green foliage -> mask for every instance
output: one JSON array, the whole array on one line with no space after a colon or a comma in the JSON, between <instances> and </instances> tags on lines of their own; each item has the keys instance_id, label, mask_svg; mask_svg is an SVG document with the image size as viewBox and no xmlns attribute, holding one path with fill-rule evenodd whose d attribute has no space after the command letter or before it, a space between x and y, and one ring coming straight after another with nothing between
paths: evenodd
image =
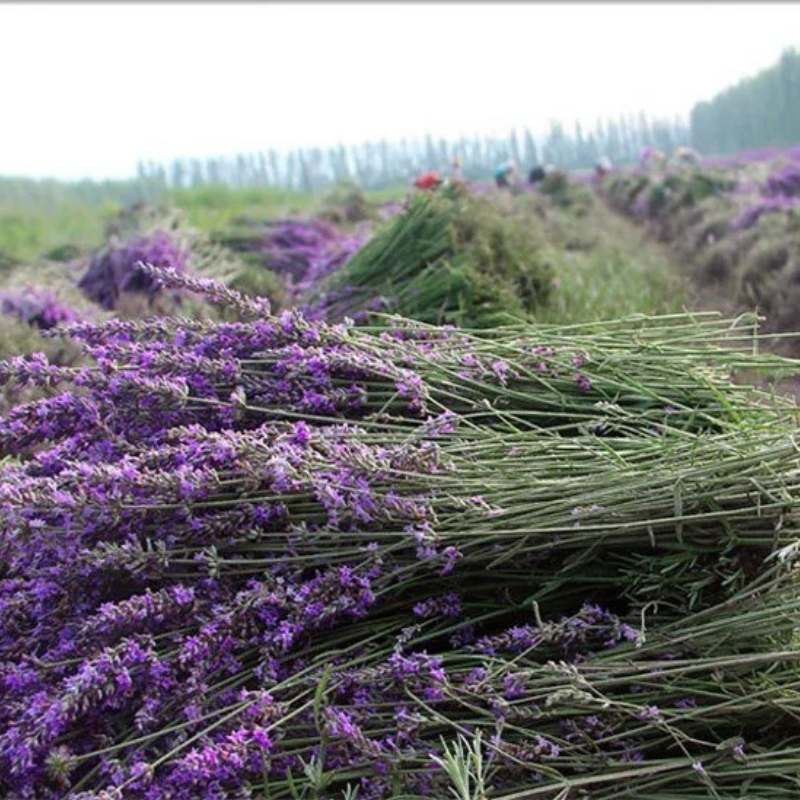
<instances>
[{"instance_id":1,"label":"green foliage","mask_svg":"<svg viewBox=\"0 0 800 800\"><path fill-rule=\"evenodd\" d=\"M567 174L561 170L553 170L545 176L539 185L539 190L545 194L555 198L565 195L569 186L569 180Z\"/></svg>"},{"instance_id":2,"label":"green foliage","mask_svg":"<svg viewBox=\"0 0 800 800\"><path fill-rule=\"evenodd\" d=\"M666 195L666 201L662 208L668 213L679 209L696 205L707 198L732 189L735 185L735 181L722 173L700 168L678 170L667 175L661 185Z\"/></svg>"},{"instance_id":3,"label":"green foliage","mask_svg":"<svg viewBox=\"0 0 800 800\"><path fill-rule=\"evenodd\" d=\"M442 739L443 757L432 755L432 759L447 775L451 783L450 792L456 800L487 800L487 766L484 761L480 729L470 741L460 734L456 740L451 742Z\"/></svg>"},{"instance_id":4,"label":"green foliage","mask_svg":"<svg viewBox=\"0 0 800 800\"><path fill-rule=\"evenodd\" d=\"M311 207L314 202L313 196L272 188L236 188L224 186L210 186L159 192L134 191L133 184L124 184L118 189L107 188L101 191L102 184L92 184L94 191L90 191L84 183L41 182L0 178L0 252L17 261L33 260L45 254L53 260L63 260L70 251L88 251L101 245L109 233L108 224L118 224L129 208L146 207L164 209L172 207L182 209L186 215L186 223L200 230L210 231L226 227L238 216L249 214L262 220L293 211L300 212ZM136 202L122 201L128 197Z\"/></svg>"},{"instance_id":5,"label":"green foliage","mask_svg":"<svg viewBox=\"0 0 800 800\"><path fill-rule=\"evenodd\" d=\"M50 340L42 337L37 329L12 317L0 314L0 361L24 353L30 353L41 350L47 349L47 344Z\"/></svg>"},{"instance_id":6,"label":"green foliage","mask_svg":"<svg viewBox=\"0 0 800 800\"><path fill-rule=\"evenodd\" d=\"M731 210L718 210L718 205L709 205L708 209L689 230L690 241L689 246L695 249L701 249L708 246L713 246L729 235L731 231Z\"/></svg>"},{"instance_id":7,"label":"green foliage","mask_svg":"<svg viewBox=\"0 0 800 800\"><path fill-rule=\"evenodd\" d=\"M756 244L747 256L738 277L737 300L747 307L757 307L769 317L785 317L788 311L786 304L793 305L796 298L791 286L791 277L794 272L791 252L787 242L783 239L764 238Z\"/></svg>"},{"instance_id":8,"label":"green foliage","mask_svg":"<svg viewBox=\"0 0 800 800\"><path fill-rule=\"evenodd\" d=\"M697 278L702 284L721 283L732 277L738 260L738 248L736 242L729 239L723 239L711 245L698 258Z\"/></svg>"},{"instance_id":9,"label":"green foliage","mask_svg":"<svg viewBox=\"0 0 800 800\"><path fill-rule=\"evenodd\" d=\"M77 281L81 273L80 264L41 260L15 264L0 275L0 288L22 287L27 286L43 288L53 293L68 306L87 318L93 317L100 318L103 314L94 304L87 300L77 286Z\"/></svg>"},{"instance_id":10,"label":"green foliage","mask_svg":"<svg viewBox=\"0 0 800 800\"><path fill-rule=\"evenodd\" d=\"M29 179L0 178L0 251L19 261L34 259L55 248L70 245L80 247L95 247L101 242L106 219L120 210L124 204L134 199L137 193L133 182L107 182L103 183L81 182L38 181Z\"/></svg>"},{"instance_id":11,"label":"green foliage","mask_svg":"<svg viewBox=\"0 0 800 800\"><path fill-rule=\"evenodd\" d=\"M29 225L21 215L5 214L0 217L0 240L4 249L8 252L16 254L27 254L39 246L42 233L41 226L37 224Z\"/></svg>"},{"instance_id":12,"label":"green foliage","mask_svg":"<svg viewBox=\"0 0 800 800\"><path fill-rule=\"evenodd\" d=\"M650 178L646 175L639 174L632 172L613 172L606 178L603 187L606 196L611 205L621 211L629 212L641 192L645 190L650 183Z\"/></svg>"},{"instance_id":13,"label":"green foliage","mask_svg":"<svg viewBox=\"0 0 800 800\"><path fill-rule=\"evenodd\" d=\"M691 209L709 198L719 196L735 187L735 180L721 172L702 168L692 167L673 168L663 173L642 174L635 172L620 172L612 174L604 183L604 192L612 206L624 212L646 217L652 220L668 220L686 209Z\"/></svg>"},{"instance_id":14,"label":"green foliage","mask_svg":"<svg viewBox=\"0 0 800 800\"><path fill-rule=\"evenodd\" d=\"M44 255L47 260L62 262L68 262L76 259L84 254L83 250L75 244L63 244L53 248Z\"/></svg>"},{"instance_id":15,"label":"green foliage","mask_svg":"<svg viewBox=\"0 0 800 800\"><path fill-rule=\"evenodd\" d=\"M678 312L686 305L688 298L681 276L668 256L654 243L645 241L642 232L595 202L588 218L574 218L566 214L552 215L547 224L547 239L550 244L555 273L554 287L547 306L534 313L537 321L568 325L616 318L638 313L660 314ZM580 235L582 247L566 247Z\"/></svg>"},{"instance_id":16,"label":"green foliage","mask_svg":"<svg viewBox=\"0 0 800 800\"><path fill-rule=\"evenodd\" d=\"M74 204L68 204L54 208L8 210L0 205L0 250L13 259L21 261L37 258L47 251L65 245L77 246L98 244L102 239L104 220L101 210Z\"/></svg>"},{"instance_id":17,"label":"green foliage","mask_svg":"<svg viewBox=\"0 0 800 800\"><path fill-rule=\"evenodd\" d=\"M252 263L214 239L205 231L192 226L184 210L164 204L139 203L124 209L107 221L105 234L111 243L160 231L168 232L184 251L190 252L189 269L193 272L226 284L246 294L268 297L276 310L286 303L286 294L281 280L258 262ZM154 310L162 314L179 313L184 316L197 317L215 317L218 313L200 297L166 292L159 293L157 305L150 307L150 300L144 297L124 296L115 310L123 317L134 318L151 314Z\"/></svg>"},{"instance_id":18,"label":"green foliage","mask_svg":"<svg viewBox=\"0 0 800 800\"><path fill-rule=\"evenodd\" d=\"M431 198L417 197L408 213L388 225L323 288L344 291L351 285L357 289L334 307L343 315L367 306L376 296L387 299L382 308L431 321L459 320L465 324L481 326L526 316L542 321L569 324L619 317L636 312L667 313L680 310L688 299L672 262L656 247L643 241L640 231L592 199L584 212L537 191L513 197L505 191L467 198L439 193ZM563 190L570 191L572 186L559 181Z\"/></svg>"},{"instance_id":19,"label":"green foliage","mask_svg":"<svg viewBox=\"0 0 800 800\"><path fill-rule=\"evenodd\" d=\"M658 313L679 307L684 297L670 278L671 266L641 242L632 226L622 224L590 196L586 188L556 173L543 192L491 192L480 196L438 192L436 198L416 197L415 212L377 225L377 237L333 280L340 289L354 272L358 291L341 309L343 314L363 308L382 295L388 300L385 307L430 321L457 321L472 325L491 325L526 316L568 323L619 316L636 311ZM14 270L12 284L66 279L65 290L74 291L75 276L64 270L71 258L99 245L111 235L122 238L157 228L172 231L192 250L195 268L248 294L267 295L275 308L287 307L281 280L262 266L258 256L230 251L240 237L253 237L246 218L262 221L296 207L319 208L319 198L274 190L200 187L173 192L172 198L184 208L171 207L166 199L119 209L102 198L86 202L77 219L91 218L91 236L73 235L80 227L72 216L47 216L53 210L42 207L41 220L47 220L46 236L35 235L26 250L37 250L45 240L52 242L46 262L29 256L25 271ZM135 298L126 298L118 312L127 318L174 310L191 316L208 312L187 300L177 309L150 308ZM398 188L362 194L357 200L370 206L402 195ZM629 182L616 175L619 192L636 195ZM224 232L215 242L196 222ZM635 177L633 187L649 186L649 178ZM10 272L19 259L9 254L5 270ZM18 214L31 224L29 203ZM347 193L322 201L338 203ZM67 259L58 272L53 261ZM77 208L72 199L62 208Z\"/></svg>"},{"instance_id":20,"label":"green foliage","mask_svg":"<svg viewBox=\"0 0 800 800\"><path fill-rule=\"evenodd\" d=\"M735 223L749 205L760 201L754 190L748 196L747 187L761 185L770 165L746 164L726 171L690 168L648 174L644 184L642 174L622 173L609 177L604 183L604 191L612 206L646 220L648 233L669 245L685 267L684 274L692 284L696 302L703 307L723 307L728 314L756 309L765 316L764 329L768 331L786 331L800 329L800 215L790 210L764 214L753 224L743 226ZM780 349L796 352L786 340ZM739 178L744 191L733 192Z\"/></svg>"},{"instance_id":21,"label":"green foliage","mask_svg":"<svg viewBox=\"0 0 800 800\"><path fill-rule=\"evenodd\" d=\"M6 272L11 270L15 266L19 263L19 261L4 251L0 250L0 273Z\"/></svg>"}]
</instances>

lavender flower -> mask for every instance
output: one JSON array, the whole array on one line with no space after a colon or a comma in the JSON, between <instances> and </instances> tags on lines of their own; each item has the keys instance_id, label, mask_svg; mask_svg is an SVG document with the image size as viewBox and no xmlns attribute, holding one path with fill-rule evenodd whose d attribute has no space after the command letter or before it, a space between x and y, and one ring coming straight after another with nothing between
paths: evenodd
<instances>
[{"instance_id":1,"label":"lavender flower","mask_svg":"<svg viewBox=\"0 0 800 800\"><path fill-rule=\"evenodd\" d=\"M763 215L768 214L793 211L800 208L800 198L791 196L779 195L772 197L762 198L744 210L731 221L731 229L735 231L745 230L754 226Z\"/></svg>"},{"instance_id":2,"label":"lavender flower","mask_svg":"<svg viewBox=\"0 0 800 800\"><path fill-rule=\"evenodd\" d=\"M772 197L800 197L800 164L796 163L789 163L778 170L770 174L767 179L765 189L765 194Z\"/></svg>"}]
</instances>

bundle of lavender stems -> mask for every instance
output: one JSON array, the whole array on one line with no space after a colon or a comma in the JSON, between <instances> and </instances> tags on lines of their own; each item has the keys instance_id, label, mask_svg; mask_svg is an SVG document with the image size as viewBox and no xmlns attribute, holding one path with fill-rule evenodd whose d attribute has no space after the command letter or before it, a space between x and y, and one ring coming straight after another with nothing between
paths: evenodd
<instances>
[{"instance_id":1,"label":"bundle of lavender stems","mask_svg":"<svg viewBox=\"0 0 800 800\"><path fill-rule=\"evenodd\" d=\"M798 370L797 361L759 353L754 318L726 320L711 314L632 319L570 327L525 325L473 331L388 319L375 329L311 321L296 311L272 317L265 303L176 271L146 267L147 274L174 288L198 291L238 312L241 322L169 319L74 324L58 332L83 346L87 364L65 369L36 356L0 363L2 380L42 388L45 398L11 409L0 428L0 796L15 798L182 800L192 798L522 800L526 798L787 798L795 796L800 759L797 627L800 599L795 590L800 472L796 406L733 380L739 371L778 377Z\"/></svg>"}]
</instances>

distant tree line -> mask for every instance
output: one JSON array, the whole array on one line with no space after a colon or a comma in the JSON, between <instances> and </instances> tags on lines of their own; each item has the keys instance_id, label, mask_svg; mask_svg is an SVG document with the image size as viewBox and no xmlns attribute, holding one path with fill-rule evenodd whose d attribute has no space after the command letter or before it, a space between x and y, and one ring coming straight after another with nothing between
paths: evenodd
<instances>
[{"instance_id":1,"label":"distant tree line","mask_svg":"<svg viewBox=\"0 0 800 800\"><path fill-rule=\"evenodd\" d=\"M687 125L683 120L648 119L644 113L607 120L586 132L578 122L571 129L553 121L546 135L536 138L529 129L515 130L505 137L478 137L449 140L428 136L421 140L367 142L358 146L298 149L288 152L268 151L217 158L176 160L167 164L139 162L135 180L65 182L0 177L0 204L19 209L31 204L40 209L66 202L128 202L159 197L166 189L220 184L238 187L273 187L312 192L348 179L372 190L401 184L427 169L447 170L455 155L460 156L463 175L472 180L489 178L497 163L513 158L524 170L536 164L549 164L568 169L591 168L602 155L619 165L634 162L644 146L653 146L668 153L677 146L690 144L702 153L730 153L738 150L800 143L800 51L789 48L774 66L743 80L712 98L694 105Z\"/></svg>"},{"instance_id":2,"label":"distant tree line","mask_svg":"<svg viewBox=\"0 0 800 800\"><path fill-rule=\"evenodd\" d=\"M746 78L707 101L696 104L690 114L691 141L694 147L704 153L730 153L738 150L800 143L800 53L794 48L783 53L778 63L752 77Z\"/></svg>"},{"instance_id":3,"label":"distant tree line","mask_svg":"<svg viewBox=\"0 0 800 800\"><path fill-rule=\"evenodd\" d=\"M626 163L636 160L643 146L654 146L667 151L689 142L689 127L681 120L650 120L643 113L597 124L593 130L586 132L578 122L570 131L559 123L552 123L547 134L537 139L528 129L514 130L506 137L480 137L449 140L428 136L421 140L367 142L358 146L298 149L283 154L275 150L218 158L176 160L168 164L139 162L137 171L139 178L151 185L156 184L172 187L191 187L212 184L225 184L239 187L272 186L303 191L315 191L345 180L355 181L366 189L379 189L403 183L423 171L430 169L447 170L455 156L459 156L464 177L472 180L490 177L496 164L512 158L524 169L539 164L549 164L568 169L590 168L604 155L614 163Z\"/></svg>"}]
</instances>

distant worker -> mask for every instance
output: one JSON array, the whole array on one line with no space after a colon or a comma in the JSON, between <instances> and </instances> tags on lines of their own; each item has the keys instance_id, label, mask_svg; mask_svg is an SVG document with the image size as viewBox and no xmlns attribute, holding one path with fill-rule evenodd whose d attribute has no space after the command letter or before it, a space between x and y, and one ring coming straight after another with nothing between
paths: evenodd
<instances>
[{"instance_id":1,"label":"distant worker","mask_svg":"<svg viewBox=\"0 0 800 800\"><path fill-rule=\"evenodd\" d=\"M646 168L650 166L660 166L664 164L666 160L665 155L659 150L651 146L645 146L640 153L640 162L641 166Z\"/></svg>"},{"instance_id":2,"label":"distant worker","mask_svg":"<svg viewBox=\"0 0 800 800\"><path fill-rule=\"evenodd\" d=\"M495 181L498 188L505 188L510 186L515 177L516 171L516 167L514 161L507 161L497 166L494 173Z\"/></svg>"},{"instance_id":3,"label":"distant worker","mask_svg":"<svg viewBox=\"0 0 800 800\"><path fill-rule=\"evenodd\" d=\"M674 153L674 158L677 162L694 166L700 164L700 156L698 152L692 148L685 146L679 146Z\"/></svg>"},{"instance_id":4,"label":"distant worker","mask_svg":"<svg viewBox=\"0 0 800 800\"><path fill-rule=\"evenodd\" d=\"M430 170L418 176L414 181L414 185L417 189L431 191L439 187L442 183L442 179L438 172L434 170Z\"/></svg>"},{"instance_id":5,"label":"distant worker","mask_svg":"<svg viewBox=\"0 0 800 800\"><path fill-rule=\"evenodd\" d=\"M544 168L540 165L535 165L530 171L528 176L528 180L529 184L534 185L544 179L546 175Z\"/></svg>"},{"instance_id":6,"label":"distant worker","mask_svg":"<svg viewBox=\"0 0 800 800\"><path fill-rule=\"evenodd\" d=\"M459 156L456 155L452 157L450 177L452 182L459 182L463 181L461 160Z\"/></svg>"},{"instance_id":7,"label":"distant worker","mask_svg":"<svg viewBox=\"0 0 800 800\"><path fill-rule=\"evenodd\" d=\"M599 158L594 169L594 174L597 179L602 179L612 171L612 165L610 159L604 155L603 157Z\"/></svg>"}]
</instances>

